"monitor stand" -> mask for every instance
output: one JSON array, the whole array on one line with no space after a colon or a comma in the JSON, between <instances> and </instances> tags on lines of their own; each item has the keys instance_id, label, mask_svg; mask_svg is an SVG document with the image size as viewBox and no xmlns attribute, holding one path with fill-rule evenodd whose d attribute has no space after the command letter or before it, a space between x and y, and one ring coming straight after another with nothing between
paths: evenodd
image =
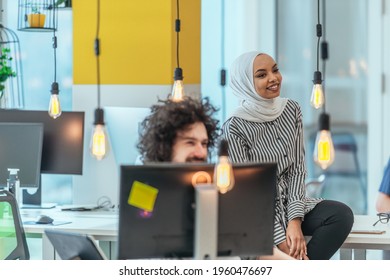
<instances>
[{"instance_id":1,"label":"monitor stand","mask_svg":"<svg viewBox=\"0 0 390 280\"><path fill-rule=\"evenodd\" d=\"M42 188L40 185L35 192L31 194L25 187L23 190L23 196L22 200L23 202L20 206L20 208L25 209L50 209L56 207L56 203L42 203Z\"/></svg>"},{"instance_id":2,"label":"monitor stand","mask_svg":"<svg viewBox=\"0 0 390 280\"><path fill-rule=\"evenodd\" d=\"M195 225L194 240L194 259L203 260L209 259L213 260L217 259L218 219L218 190L214 184L195 184L196 198Z\"/></svg>"}]
</instances>

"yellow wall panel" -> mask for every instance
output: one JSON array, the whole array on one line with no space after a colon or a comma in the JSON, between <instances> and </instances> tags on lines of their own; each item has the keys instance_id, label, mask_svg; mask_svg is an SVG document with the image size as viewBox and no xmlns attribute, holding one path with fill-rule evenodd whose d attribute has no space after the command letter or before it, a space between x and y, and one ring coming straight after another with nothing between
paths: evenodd
<instances>
[{"instance_id":1,"label":"yellow wall panel","mask_svg":"<svg viewBox=\"0 0 390 280\"><path fill-rule=\"evenodd\" d=\"M179 34L179 41L180 67L183 69L184 83L191 84L200 84L200 47L201 29L200 31L201 19L200 15L201 11L200 0L180 0L179 5L180 11L181 30ZM174 32L174 27L172 27L172 57L173 69L177 66L176 59L176 32ZM176 0L173 0L172 11L172 24L174 24L177 17Z\"/></svg>"},{"instance_id":2,"label":"yellow wall panel","mask_svg":"<svg viewBox=\"0 0 390 280\"><path fill-rule=\"evenodd\" d=\"M101 0L100 30L99 34L101 50L100 56L101 84L171 84L173 80L173 72L176 65L176 33L174 29L174 22L176 18L176 0ZM94 41L97 29L97 0L84 0L80 1L73 1L74 58L74 84L96 84L96 58L94 52ZM180 65L183 69L185 83L200 84L200 0L180 0L180 16L182 28L180 34Z\"/></svg>"}]
</instances>

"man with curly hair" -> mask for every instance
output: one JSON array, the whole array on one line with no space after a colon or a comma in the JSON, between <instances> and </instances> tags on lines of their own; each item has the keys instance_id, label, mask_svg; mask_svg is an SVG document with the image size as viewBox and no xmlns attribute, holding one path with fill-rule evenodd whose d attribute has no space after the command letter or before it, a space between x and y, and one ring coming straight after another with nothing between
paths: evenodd
<instances>
[{"instance_id":1,"label":"man with curly hair","mask_svg":"<svg viewBox=\"0 0 390 280\"><path fill-rule=\"evenodd\" d=\"M218 125L219 121L213 118L213 114L218 110L209 102L208 98L197 100L190 98L185 98L182 102L177 102L170 100L160 101L160 103L151 107L151 114L142 121L142 131L140 136L140 140L137 146L141 155L141 159L144 163L149 162L206 162L211 149L215 146L218 136Z\"/></svg>"},{"instance_id":2,"label":"man with curly hair","mask_svg":"<svg viewBox=\"0 0 390 280\"><path fill-rule=\"evenodd\" d=\"M186 98L180 102L175 102L171 100L161 101L163 104L158 104L151 107L151 114L145 118L141 125L143 130L140 135L140 140L137 146L141 155L141 159L144 163L157 162L173 162L177 163L192 162L206 162L210 151L215 145L219 136L218 131L218 121L211 116L218 110L212 106L207 98L200 100L195 100L190 98ZM274 253L270 256L261 256L260 259L283 260L293 260L293 258L274 247Z\"/></svg>"}]
</instances>

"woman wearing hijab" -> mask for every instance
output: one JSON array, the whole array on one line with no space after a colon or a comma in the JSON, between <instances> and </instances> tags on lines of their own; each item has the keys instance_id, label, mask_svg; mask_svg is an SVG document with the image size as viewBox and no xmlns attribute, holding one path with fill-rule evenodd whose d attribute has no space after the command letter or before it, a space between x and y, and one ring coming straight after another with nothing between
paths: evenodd
<instances>
[{"instance_id":1,"label":"woman wearing hijab","mask_svg":"<svg viewBox=\"0 0 390 280\"><path fill-rule=\"evenodd\" d=\"M306 173L302 118L302 114L298 103L292 100L279 97L282 81L282 76L274 59L265 53L253 52L248 52L237 58L233 63L230 74L230 86L240 101L240 105L222 127L224 137L229 143L229 156L233 162L278 162L277 193L275 203L275 217L274 240L276 246L282 251L297 259L330 259L343 243L350 232L353 222L353 214L350 208L344 204L336 201L309 198L305 196L305 181ZM304 236L312 236L307 245Z\"/></svg>"}]
</instances>

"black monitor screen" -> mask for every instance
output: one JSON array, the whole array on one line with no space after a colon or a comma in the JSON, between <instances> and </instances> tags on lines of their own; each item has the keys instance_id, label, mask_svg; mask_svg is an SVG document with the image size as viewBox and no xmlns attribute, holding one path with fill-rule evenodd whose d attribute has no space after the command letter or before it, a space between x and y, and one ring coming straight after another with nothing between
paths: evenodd
<instances>
[{"instance_id":1,"label":"black monitor screen","mask_svg":"<svg viewBox=\"0 0 390 280\"><path fill-rule=\"evenodd\" d=\"M207 164L154 164L142 166L121 166L118 259L171 258L193 257L194 247L195 192L192 183L192 176L199 171L205 171L212 178L215 165ZM274 216L274 206L276 187L276 176L277 164L234 164L235 187L225 194L219 194L218 225L218 256L255 256L272 254L273 246Z\"/></svg>"},{"instance_id":2,"label":"black monitor screen","mask_svg":"<svg viewBox=\"0 0 390 280\"><path fill-rule=\"evenodd\" d=\"M84 112L63 112L59 118L53 119L49 116L47 111L10 110L1 109L0 112L0 122L24 122L43 123L44 127L43 152L42 155L41 172L51 174L72 174L77 175L82 174L83 158L84 117Z\"/></svg>"},{"instance_id":3,"label":"black monitor screen","mask_svg":"<svg viewBox=\"0 0 390 280\"><path fill-rule=\"evenodd\" d=\"M43 125L39 123L0 123L0 186L4 188L7 184L7 180L9 177L9 173L8 168L19 169L18 174L21 187L39 187L40 179L40 171L42 150L43 134Z\"/></svg>"}]
</instances>

